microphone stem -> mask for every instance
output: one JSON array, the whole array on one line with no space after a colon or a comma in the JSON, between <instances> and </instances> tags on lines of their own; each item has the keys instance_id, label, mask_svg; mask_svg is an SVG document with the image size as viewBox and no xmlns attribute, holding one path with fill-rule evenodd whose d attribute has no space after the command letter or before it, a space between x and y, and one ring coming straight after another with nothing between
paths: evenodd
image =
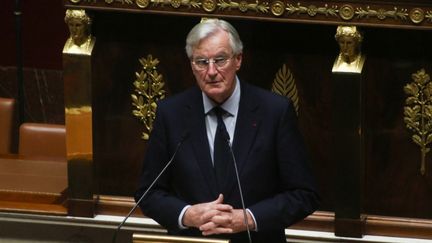
<instances>
[{"instance_id":1,"label":"microphone stem","mask_svg":"<svg viewBox=\"0 0 432 243\"><path fill-rule=\"evenodd\" d=\"M235 169L236 177L237 182L238 184L242 206L244 217L244 222L246 226L248 237L249 243L253 243L252 242L249 225L248 223L248 219L244 202L242 189L239 177L236 160L232 149L231 144L229 140L227 140L233 160Z\"/></svg>"},{"instance_id":2,"label":"microphone stem","mask_svg":"<svg viewBox=\"0 0 432 243\"><path fill-rule=\"evenodd\" d=\"M139 199L134 206L129 212L122 222L120 223L115 232L113 237L112 242L115 243L116 241L117 235L120 229L125 223L126 221L139 205L149 191L158 180L159 178L169 166L171 164L175 157L183 141L183 140L178 143L174 153L171 158L165 166L153 181L143 194Z\"/></svg>"}]
</instances>

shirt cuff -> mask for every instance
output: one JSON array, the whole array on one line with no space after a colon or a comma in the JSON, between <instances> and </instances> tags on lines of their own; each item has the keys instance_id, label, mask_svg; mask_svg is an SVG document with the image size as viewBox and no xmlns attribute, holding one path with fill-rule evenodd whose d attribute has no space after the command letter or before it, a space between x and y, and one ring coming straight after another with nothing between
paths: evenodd
<instances>
[{"instance_id":1,"label":"shirt cuff","mask_svg":"<svg viewBox=\"0 0 432 243\"><path fill-rule=\"evenodd\" d=\"M178 218L178 225L180 229L186 229L189 227L184 226L182 222L182 220L186 211L190 206L191 208L191 205L188 205L184 207L180 213L179 217Z\"/></svg>"},{"instance_id":2,"label":"shirt cuff","mask_svg":"<svg viewBox=\"0 0 432 243\"><path fill-rule=\"evenodd\" d=\"M254 215L251 211L251 210L247 208L246 211L247 209L247 211L251 216L254 222L255 226L255 227L254 231L258 231L258 226Z\"/></svg>"}]
</instances>

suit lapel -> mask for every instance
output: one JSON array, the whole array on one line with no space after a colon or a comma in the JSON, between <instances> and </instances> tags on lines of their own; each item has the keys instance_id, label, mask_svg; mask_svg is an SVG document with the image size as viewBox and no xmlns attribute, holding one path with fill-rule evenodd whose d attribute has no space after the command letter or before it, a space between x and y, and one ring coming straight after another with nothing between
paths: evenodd
<instances>
[{"instance_id":1,"label":"suit lapel","mask_svg":"<svg viewBox=\"0 0 432 243\"><path fill-rule=\"evenodd\" d=\"M205 117L201 91L197 87L193 93L191 102L186 105L185 114L184 118L191 135L190 137L197 163L214 198L218 196L218 190L213 166L211 160L209 147L205 123ZM236 164L240 175L244 166L247 162L247 158L256 136L260 123L259 117L257 114L259 110L259 104L247 84L241 81L241 95L238 114L233 142L233 150L236 161ZM227 173L227 181L222 191L227 199L230 193L234 190L237 185L234 168Z\"/></svg>"},{"instance_id":2,"label":"suit lapel","mask_svg":"<svg viewBox=\"0 0 432 243\"><path fill-rule=\"evenodd\" d=\"M196 160L204 178L206 183L207 183L212 195L216 198L218 194L216 180L213 167L211 160L209 147L205 123L205 117L202 98L201 92L197 87L194 93L190 103L186 105L186 110L184 118L185 120L185 124L188 124L188 128L191 134L191 141Z\"/></svg>"},{"instance_id":3,"label":"suit lapel","mask_svg":"<svg viewBox=\"0 0 432 243\"><path fill-rule=\"evenodd\" d=\"M233 143L233 150L236 161L236 164L239 171L240 176L243 168L247 162L248 155L253 144L260 124L260 120L257 114L259 110L259 104L256 100L256 98L246 83L241 82L241 95L238 114L235 131ZM227 178L230 178L230 183L227 183L227 187L225 192L232 192L235 186L237 186L236 179L235 171L231 170Z\"/></svg>"}]
</instances>

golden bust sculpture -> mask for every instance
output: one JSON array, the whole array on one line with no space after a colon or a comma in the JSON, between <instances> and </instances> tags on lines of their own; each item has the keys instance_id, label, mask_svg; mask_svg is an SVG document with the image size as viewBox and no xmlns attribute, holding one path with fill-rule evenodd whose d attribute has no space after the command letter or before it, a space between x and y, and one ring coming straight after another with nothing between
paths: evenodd
<instances>
[{"instance_id":1,"label":"golden bust sculpture","mask_svg":"<svg viewBox=\"0 0 432 243\"><path fill-rule=\"evenodd\" d=\"M349 72L360 73L364 63L365 57L361 53L361 45L363 38L362 34L358 30L356 26L338 26L336 31L335 38L338 43L340 50L340 52L333 66L333 72Z\"/></svg>"},{"instance_id":2,"label":"golden bust sculpture","mask_svg":"<svg viewBox=\"0 0 432 243\"><path fill-rule=\"evenodd\" d=\"M65 22L68 26L70 34L70 36L67 41L64 47L63 51L64 53L81 54L90 54L94 44L94 39L91 35L91 19L84 10L71 10L67 9L65 17Z\"/></svg>"}]
</instances>

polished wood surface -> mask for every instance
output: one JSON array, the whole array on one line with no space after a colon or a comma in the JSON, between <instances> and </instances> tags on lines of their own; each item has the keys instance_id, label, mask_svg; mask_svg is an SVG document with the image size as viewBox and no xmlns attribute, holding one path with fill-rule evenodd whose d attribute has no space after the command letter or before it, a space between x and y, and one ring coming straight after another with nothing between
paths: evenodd
<instances>
[{"instance_id":1,"label":"polished wood surface","mask_svg":"<svg viewBox=\"0 0 432 243\"><path fill-rule=\"evenodd\" d=\"M0 211L30 213L56 215L67 215L67 208L65 204L67 189L67 173L66 162L36 160L26 159L18 155L11 154L0 156Z\"/></svg>"},{"instance_id":2,"label":"polished wood surface","mask_svg":"<svg viewBox=\"0 0 432 243\"><path fill-rule=\"evenodd\" d=\"M11 155L6 157L0 157L0 191L4 190L11 191L37 192L44 193L57 193L59 194L67 188L67 166L66 162L36 160L24 159L17 155Z\"/></svg>"}]
</instances>

